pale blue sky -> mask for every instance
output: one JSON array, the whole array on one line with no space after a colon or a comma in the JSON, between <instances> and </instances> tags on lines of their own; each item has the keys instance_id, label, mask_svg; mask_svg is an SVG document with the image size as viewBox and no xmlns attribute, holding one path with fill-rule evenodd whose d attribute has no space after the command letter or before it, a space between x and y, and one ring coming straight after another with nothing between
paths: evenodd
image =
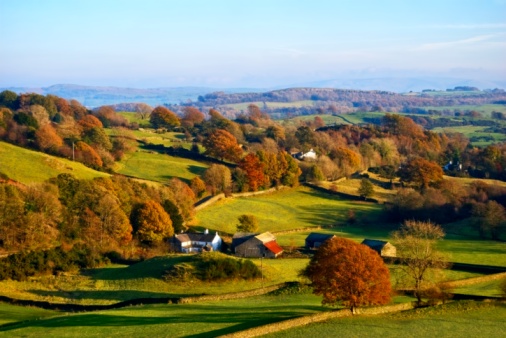
<instances>
[{"instance_id":1,"label":"pale blue sky","mask_svg":"<svg viewBox=\"0 0 506 338\"><path fill-rule=\"evenodd\" d=\"M61 83L142 87L180 86L247 87L273 87L342 77L409 76L420 74L443 76L467 76L471 74L488 79L506 79L506 0L418 0L341 0L267 0L238 1L223 0L0 0L0 87L15 86L44 86Z\"/></svg>"}]
</instances>

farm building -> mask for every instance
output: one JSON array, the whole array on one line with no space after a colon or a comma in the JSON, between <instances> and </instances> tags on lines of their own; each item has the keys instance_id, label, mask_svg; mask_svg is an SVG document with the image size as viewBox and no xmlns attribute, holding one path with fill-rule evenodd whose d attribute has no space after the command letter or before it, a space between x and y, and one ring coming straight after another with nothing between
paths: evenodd
<instances>
[{"instance_id":1,"label":"farm building","mask_svg":"<svg viewBox=\"0 0 506 338\"><path fill-rule=\"evenodd\" d=\"M291 154L292 156L293 157L299 160L315 160L317 159L317 155L315 151L312 149L305 153L303 151Z\"/></svg>"},{"instance_id":2,"label":"farm building","mask_svg":"<svg viewBox=\"0 0 506 338\"><path fill-rule=\"evenodd\" d=\"M364 239L364 241L360 244L363 244L369 247L380 254L380 256L385 257L396 257L396 247L386 241L369 239Z\"/></svg>"},{"instance_id":3,"label":"farm building","mask_svg":"<svg viewBox=\"0 0 506 338\"><path fill-rule=\"evenodd\" d=\"M275 236L268 232L260 234L248 233L237 233L233 236L232 243L232 250L236 256L245 257L258 257L275 258L283 252L283 249L277 244Z\"/></svg>"},{"instance_id":4,"label":"farm building","mask_svg":"<svg viewBox=\"0 0 506 338\"><path fill-rule=\"evenodd\" d=\"M305 241L305 245L307 249L316 249L320 247L325 241L334 237L335 237L335 235L327 234L315 233L311 233L306 237Z\"/></svg>"},{"instance_id":5,"label":"farm building","mask_svg":"<svg viewBox=\"0 0 506 338\"><path fill-rule=\"evenodd\" d=\"M175 235L172 240L172 247L174 251L186 253L198 252L207 251L219 251L222 244L222 240L218 233L213 234L209 234L209 231L206 229L204 233L183 233Z\"/></svg>"}]
</instances>

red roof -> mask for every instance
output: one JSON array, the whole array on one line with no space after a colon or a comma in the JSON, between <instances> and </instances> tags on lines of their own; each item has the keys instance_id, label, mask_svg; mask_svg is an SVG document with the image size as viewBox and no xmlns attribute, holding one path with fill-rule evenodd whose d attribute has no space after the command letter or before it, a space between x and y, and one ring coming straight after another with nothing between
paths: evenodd
<instances>
[{"instance_id":1,"label":"red roof","mask_svg":"<svg viewBox=\"0 0 506 338\"><path fill-rule=\"evenodd\" d=\"M276 255L277 255L284 251L283 250L277 243L276 241L269 241L271 242L264 243L264 246Z\"/></svg>"}]
</instances>

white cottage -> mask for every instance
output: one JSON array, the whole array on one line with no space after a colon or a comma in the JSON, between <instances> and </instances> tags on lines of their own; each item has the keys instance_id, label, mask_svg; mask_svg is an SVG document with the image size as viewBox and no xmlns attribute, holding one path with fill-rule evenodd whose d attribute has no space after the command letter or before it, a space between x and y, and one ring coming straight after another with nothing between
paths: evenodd
<instances>
[{"instance_id":1,"label":"white cottage","mask_svg":"<svg viewBox=\"0 0 506 338\"><path fill-rule=\"evenodd\" d=\"M206 229L204 233L182 233L174 236L172 243L173 249L176 251L186 253L192 253L206 251L219 251L222 244L222 240L218 233L212 234Z\"/></svg>"}]
</instances>

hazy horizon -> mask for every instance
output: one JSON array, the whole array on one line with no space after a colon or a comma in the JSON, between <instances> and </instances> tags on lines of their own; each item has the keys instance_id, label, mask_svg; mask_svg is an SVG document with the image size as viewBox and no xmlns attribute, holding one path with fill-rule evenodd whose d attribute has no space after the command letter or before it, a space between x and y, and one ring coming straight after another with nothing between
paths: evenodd
<instances>
[{"instance_id":1,"label":"hazy horizon","mask_svg":"<svg viewBox=\"0 0 506 338\"><path fill-rule=\"evenodd\" d=\"M423 77L458 78L489 82L506 81L506 21L506 0L474 1L427 1L423 2L389 1L257 1L253 2L189 0L185 1L127 0L122 1L2 0L0 4L0 46L0 87L45 87L56 84L145 88L170 87L255 88L275 88L340 79L410 78Z\"/></svg>"}]
</instances>

